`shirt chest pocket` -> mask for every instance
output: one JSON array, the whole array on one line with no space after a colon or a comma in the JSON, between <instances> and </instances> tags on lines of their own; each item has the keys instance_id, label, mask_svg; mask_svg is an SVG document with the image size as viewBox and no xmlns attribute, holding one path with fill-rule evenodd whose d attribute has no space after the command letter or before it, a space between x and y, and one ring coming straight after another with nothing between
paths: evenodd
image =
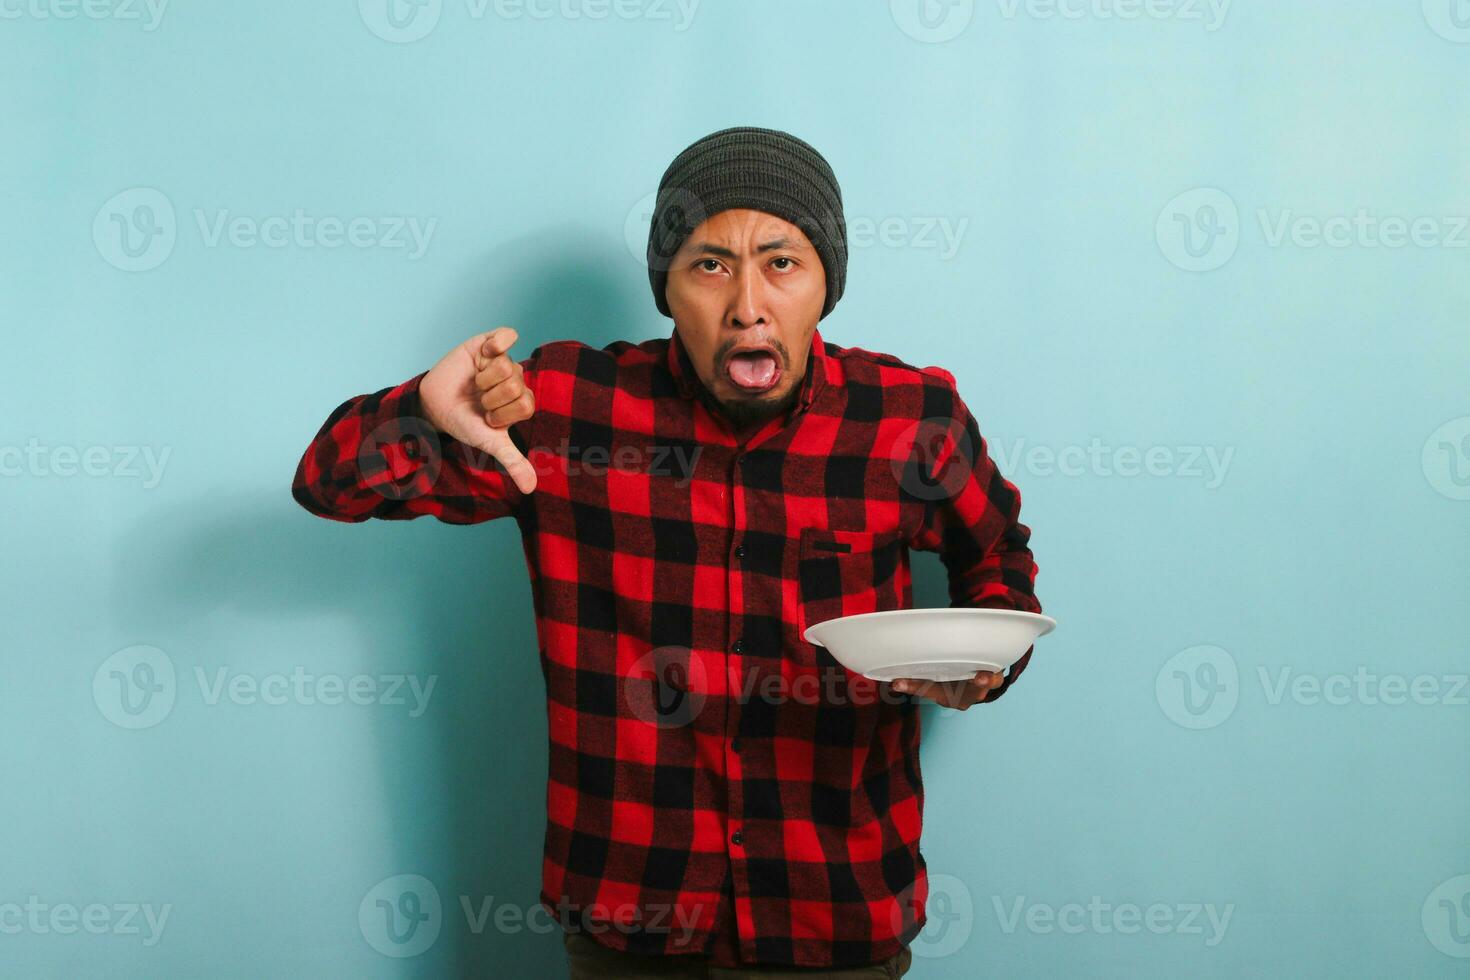
<instances>
[{"instance_id":1,"label":"shirt chest pocket","mask_svg":"<svg viewBox=\"0 0 1470 980\"><path fill-rule=\"evenodd\" d=\"M902 569L904 542L900 532L849 531L810 527L801 530L797 549L798 637L810 626L831 619L864 613L907 608L907 578Z\"/></svg>"}]
</instances>

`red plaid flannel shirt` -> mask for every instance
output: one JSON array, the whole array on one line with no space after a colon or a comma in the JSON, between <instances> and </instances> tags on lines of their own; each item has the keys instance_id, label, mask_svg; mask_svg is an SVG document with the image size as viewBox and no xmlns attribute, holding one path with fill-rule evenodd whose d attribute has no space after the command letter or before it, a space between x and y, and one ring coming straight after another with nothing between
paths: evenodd
<instances>
[{"instance_id":1,"label":"red plaid flannel shirt","mask_svg":"<svg viewBox=\"0 0 1470 980\"><path fill-rule=\"evenodd\" d=\"M536 400L536 415L511 427L511 437L539 472L537 489L523 496L495 460L424 423L417 378L349 400L332 413L299 462L293 495L309 512L336 520L436 518L461 525L512 515L519 525L531 580L548 711L549 771L541 901L565 928L584 928L610 948L655 954L710 953L716 962L841 967L880 963L913 939L926 922L927 866L921 851L920 700L844 670L826 650L801 638L806 626L837 616L912 607L909 548L938 552L948 573L950 604L1041 611L1018 489L999 473L949 371L907 365L894 356L829 344L816 332L796 407L741 440L712 407L679 336L596 348L573 340L545 343L520 362ZM1029 649L990 699L1007 691L1030 661Z\"/></svg>"}]
</instances>

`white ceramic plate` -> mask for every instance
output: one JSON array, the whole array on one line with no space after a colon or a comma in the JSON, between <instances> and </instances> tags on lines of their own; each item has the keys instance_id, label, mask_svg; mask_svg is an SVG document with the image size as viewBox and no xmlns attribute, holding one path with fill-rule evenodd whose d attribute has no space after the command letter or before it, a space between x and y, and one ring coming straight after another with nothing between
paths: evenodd
<instances>
[{"instance_id":1,"label":"white ceramic plate","mask_svg":"<svg viewBox=\"0 0 1470 980\"><path fill-rule=\"evenodd\" d=\"M828 620L808 627L802 637L808 642L825 647L846 669L875 680L888 681L902 677L941 681L968 679L980 670L1001 671L1015 663L1038 638L1054 630L1057 620L1044 615L1007 609L954 607L950 608L897 610L860 614Z\"/></svg>"}]
</instances>

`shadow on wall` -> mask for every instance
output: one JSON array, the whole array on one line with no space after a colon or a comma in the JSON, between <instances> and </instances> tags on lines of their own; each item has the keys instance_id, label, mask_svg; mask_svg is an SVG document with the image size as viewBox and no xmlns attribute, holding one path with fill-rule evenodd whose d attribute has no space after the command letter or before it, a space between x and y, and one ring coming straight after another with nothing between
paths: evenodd
<instances>
[{"instance_id":1,"label":"shadow on wall","mask_svg":"<svg viewBox=\"0 0 1470 980\"><path fill-rule=\"evenodd\" d=\"M357 391L320 391L318 416L299 420L300 444L284 445L268 466L279 477L271 491L232 496L222 488L239 484L229 473L191 509L155 513L127 529L114 566L114 597L119 623L144 636L160 623L196 621L222 609L246 616L340 620L351 624L346 647L360 649L363 672L385 669L439 675L433 708L415 722L434 727L405 746L391 724L375 724L376 742L361 753L376 762L393 841L411 842L425 823L449 828L431 852L373 855L355 875L365 891L388 874L421 867L452 869L435 882L444 902L445 927L427 955L403 963L404 976L431 965L438 976L565 976L565 955L558 935L525 930L498 932L491 917L478 935L467 924L459 896L529 909L539 901L547 768L545 699L529 584L518 529L509 518L474 527L443 525L433 519L349 524L317 518L300 509L289 494L292 474L312 435L341 400L384 386L385 381ZM599 348L616 339L638 340L669 334L673 325L653 308L645 269L625 252L577 247L591 237L585 228L560 227L501 246L467 269L458 289L420 326L443 352L473 334L507 323L521 334L513 353L520 358L548 340L577 339ZM422 798L448 800L452 813L425 814ZM377 335L390 339L406 325L384 323ZM437 773L442 784L425 793L423 773ZM398 381L431 365L404 363ZM326 344L304 356L331 356ZM347 897L349 916L362 893Z\"/></svg>"},{"instance_id":2,"label":"shadow on wall","mask_svg":"<svg viewBox=\"0 0 1470 980\"><path fill-rule=\"evenodd\" d=\"M912 591L913 607L917 609L945 608L950 605L948 590L948 573L937 553L924 551L910 551L910 567L912 578ZM927 698L920 698L920 706L922 741L927 745L942 729L936 729L935 724L964 716L959 712L943 707ZM926 796L930 793L926 780ZM983 706L976 706L975 711Z\"/></svg>"}]
</instances>

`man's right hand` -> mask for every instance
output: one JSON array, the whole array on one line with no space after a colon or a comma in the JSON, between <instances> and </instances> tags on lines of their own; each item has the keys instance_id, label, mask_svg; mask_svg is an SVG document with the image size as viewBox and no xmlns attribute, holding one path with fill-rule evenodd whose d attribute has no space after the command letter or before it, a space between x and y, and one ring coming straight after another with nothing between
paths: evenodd
<instances>
[{"instance_id":1,"label":"man's right hand","mask_svg":"<svg viewBox=\"0 0 1470 980\"><path fill-rule=\"evenodd\" d=\"M534 395L524 383L523 370L507 353L519 336L513 328L504 326L476 336L455 347L423 377L420 387L421 402L429 424L459 441L488 453L501 463L522 493L531 494L537 483L535 469L511 441L507 427L534 415Z\"/></svg>"}]
</instances>

